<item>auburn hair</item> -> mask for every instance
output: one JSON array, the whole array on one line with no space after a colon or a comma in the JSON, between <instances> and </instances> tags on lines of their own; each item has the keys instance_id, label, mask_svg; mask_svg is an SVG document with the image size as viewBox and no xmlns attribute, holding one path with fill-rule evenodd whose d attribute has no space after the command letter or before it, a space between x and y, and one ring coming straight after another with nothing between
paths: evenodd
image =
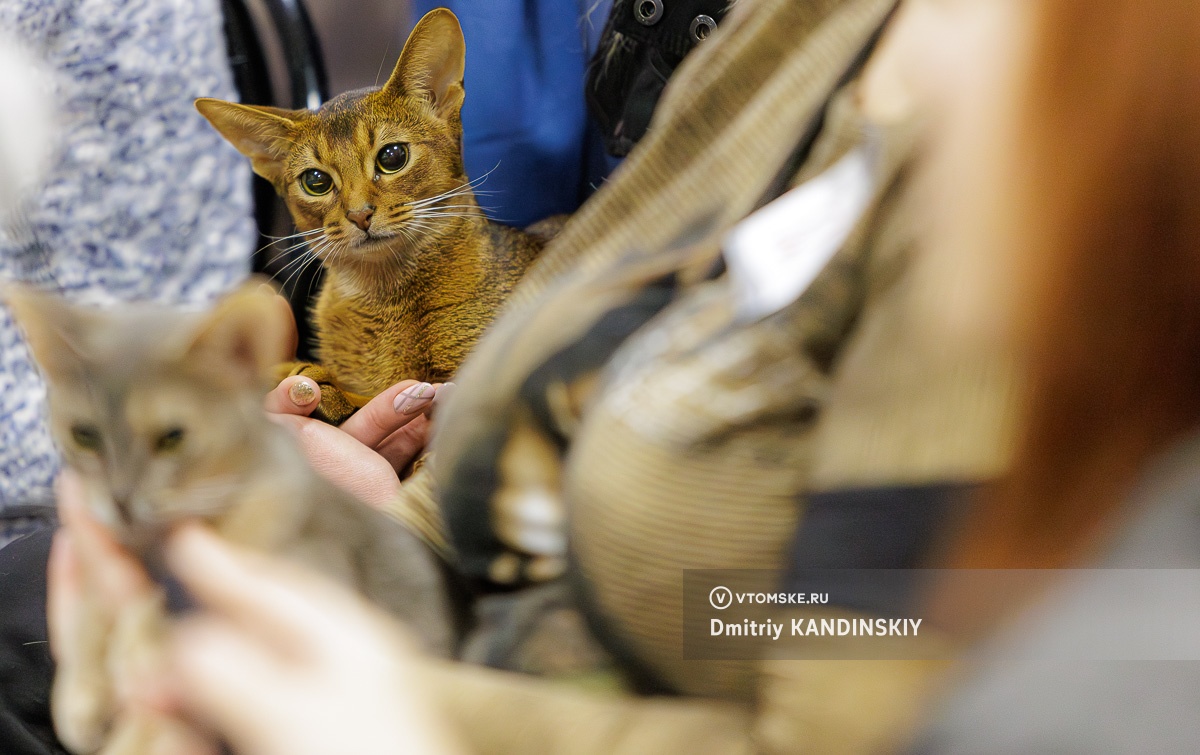
<instances>
[{"instance_id":1,"label":"auburn hair","mask_svg":"<svg viewBox=\"0 0 1200 755\"><path fill-rule=\"evenodd\" d=\"M997 93L1012 109L1002 128L1012 129L1000 142L1012 167L992 188L1022 210L1009 216L1008 237L1016 270L1020 325L1017 330L1028 369L1024 421L1009 475L984 495L950 551L950 565L981 567L1059 567L1084 559L1114 524L1135 479L1151 456L1200 423L1200 3L1190 0L1043 0L1030 6L1029 43L1010 90Z\"/></svg>"}]
</instances>

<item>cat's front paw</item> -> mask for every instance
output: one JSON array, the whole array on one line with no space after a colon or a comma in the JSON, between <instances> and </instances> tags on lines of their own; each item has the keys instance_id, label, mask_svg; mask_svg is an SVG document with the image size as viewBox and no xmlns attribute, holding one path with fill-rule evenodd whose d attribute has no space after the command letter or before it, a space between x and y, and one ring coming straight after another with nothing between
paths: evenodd
<instances>
[{"instance_id":1,"label":"cat's front paw","mask_svg":"<svg viewBox=\"0 0 1200 755\"><path fill-rule=\"evenodd\" d=\"M335 384L333 377L326 368L316 364L298 362L280 365L276 376L279 380L298 375L312 379L321 389L321 401L309 416L333 425L339 425L352 415L363 403L362 398L344 391Z\"/></svg>"}]
</instances>

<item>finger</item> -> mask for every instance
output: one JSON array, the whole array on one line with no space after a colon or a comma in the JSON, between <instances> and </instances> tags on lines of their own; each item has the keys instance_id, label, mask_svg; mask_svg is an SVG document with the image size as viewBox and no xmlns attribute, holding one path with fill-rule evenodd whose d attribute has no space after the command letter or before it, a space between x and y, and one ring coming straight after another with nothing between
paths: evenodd
<instances>
[{"instance_id":1,"label":"finger","mask_svg":"<svg viewBox=\"0 0 1200 755\"><path fill-rule=\"evenodd\" d=\"M295 319L295 315L289 300L270 285L264 284L259 289L272 294L275 305L279 310L279 315L286 324L287 330L288 347L285 353L289 355L295 355L299 341L298 330Z\"/></svg>"},{"instance_id":2,"label":"finger","mask_svg":"<svg viewBox=\"0 0 1200 755\"><path fill-rule=\"evenodd\" d=\"M378 445L377 452L382 456L398 471L405 469L422 453L427 445L431 424L427 417L419 414L418 418L394 433Z\"/></svg>"},{"instance_id":3,"label":"finger","mask_svg":"<svg viewBox=\"0 0 1200 755\"><path fill-rule=\"evenodd\" d=\"M374 448L387 437L419 416L419 411L432 402L435 394L431 384L408 379L392 386L374 398L341 425L341 429L368 447Z\"/></svg>"},{"instance_id":4,"label":"finger","mask_svg":"<svg viewBox=\"0 0 1200 755\"><path fill-rule=\"evenodd\" d=\"M159 721L157 734L143 755L221 755L216 745L190 725L174 717L164 716L154 708L139 710L137 714L155 716ZM132 710L138 710L135 706Z\"/></svg>"},{"instance_id":5,"label":"finger","mask_svg":"<svg viewBox=\"0 0 1200 755\"><path fill-rule=\"evenodd\" d=\"M121 603L150 588L150 582L138 563L113 538L110 532L91 516L84 503L85 493L82 483L76 474L68 469L59 476L56 486L60 521L70 535L73 553L80 563L80 571L112 601Z\"/></svg>"},{"instance_id":6,"label":"finger","mask_svg":"<svg viewBox=\"0 0 1200 755\"><path fill-rule=\"evenodd\" d=\"M444 409L451 396L457 389L457 385L452 382L448 382L440 386L435 386L437 390L431 406L427 413L431 418Z\"/></svg>"},{"instance_id":7,"label":"finger","mask_svg":"<svg viewBox=\"0 0 1200 755\"><path fill-rule=\"evenodd\" d=\"M346 615L346 610L330 611L330 605L346 604L352 612L353 605L336 591L325 587L319 576L298 569L289 564L242 550L222 541L199 525L187 525L171 538L168 548L168 559L174 572L201 603L247 627L292 647L295 652L310 652L324 643L338 643L338 622L330 614Z\"/></svg>"},{"instance_id":8,"label":"finger","mask_svg":"<svg viewBox=\"0 0 1200 755\"><path fill-rule=\"evenodd\" d=\"M264 400L264 408L268 413L306 416L316 409L320 401L321 395L320 388L316 382L308 378L300 376L292 376L285 379L274 389L267 394Z\"/></svg>"},{"instance_id":9,"label":"finger","mask_svg":"<svg viewBox=\"0 0 1200 755\"><path fill-rule=\"evenodd\" d=\"M259 739L264 736L263 731L295 715L289 700L297 682L267 644L256 643L226 622L198 619L184 621L175 631L168 653L181 702L191 713L223 734L239 752L268 752Z\"/></svg>"},{"instance_id":10,"label":"finger","mask_svg":"<svg viewBox=\"0 0 1200 755\"><path fill-rule=\"evenodd\" d=\"M65 659L61 656L73 646L71 628L77 626L79 613L79 603L82 598L82 587L78 561L68 531L61 529L53 536L47 570L47 615L49 648L53 657L61 664Z\"/></svg>"},{"instance_id":11,"label":"finger","mask_svg":"<svg viewBox=\"0 0 1200 755\"><path fill-rule=\"evenodd\" d=\"M398 395L394 403L394 407L396 411L406 415L411 414L423 413L431 407L436 395L437 391L443 384L420 383L404 390Z\"/></svg>"},{"instance_id":12,"label":"finger","mask_svg":"<svg viewBox=\"0 0 1200 755\"><path fill-rule=\"evenodd\" d=\"M86 494L82 482L74 471L69 468L65 468L56 479L54 485L57 508L60 520L64 526L88 526L86 520L91 518L86 509L85 498Z\"/></svg>"}]
</instances>

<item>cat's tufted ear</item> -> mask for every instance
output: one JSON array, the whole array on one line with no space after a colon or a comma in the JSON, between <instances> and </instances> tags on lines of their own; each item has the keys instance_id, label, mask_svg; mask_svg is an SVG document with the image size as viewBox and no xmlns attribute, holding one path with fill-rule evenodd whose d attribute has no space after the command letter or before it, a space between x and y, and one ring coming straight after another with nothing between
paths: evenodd
<instances>
[{"instance_id":1,"label":"cat's tufted ear","mask_svg":"<svg viewBox=\"0 0 1200 755\"><path fill-rule=\"evenodd\" d=\"M6 284L0 294L18 324L25 333L26 341L35 360L47 375L55 378L80 375L86 369L83 346L92 322L96 316L94 312L75 306L60 297L17 284Z\"/></svg>"},{"instance_id":2,"label":"cat's tufted ear","mask_svg":"<svg viewBox=\"0 0 1200 755\"><path fill-rule=\"evenodd\" d=\"M417 24L406 43L395 68L382 91L396 95L423 96L429 100L438 116L447 120L457 120L465 96L463 81L465 62L465 44L461 27L455 15L444 7L428 12Z\"/></svg>"},{"instance_id":3,"label":"cat's tufted ear","mask_svg":"<svg viewBox=\"0 0 1200 755\"><path fill-rule=\"evenodd\" d=\"M281 176L285 159L293 143L297 121L307 116L308 111L246 105L209 98L200 98L195 101L196 108L213 126L218 132L244 155L250 159L254 172L275 184Z\"/></svg>"},{"instance_id":4,"label":"cat's tufted ear","mask_svg":"<svg viewBox=\"0 0 1200 755\"><path fill-rule=\"evenodd\" d=\"M295 327L285 303L263 279L253 278L220 300L189 339L185 359L193 366L232 384L257 386L266 381L272 368L289 359L294 348Z\"/></svg>"}]
</instances>

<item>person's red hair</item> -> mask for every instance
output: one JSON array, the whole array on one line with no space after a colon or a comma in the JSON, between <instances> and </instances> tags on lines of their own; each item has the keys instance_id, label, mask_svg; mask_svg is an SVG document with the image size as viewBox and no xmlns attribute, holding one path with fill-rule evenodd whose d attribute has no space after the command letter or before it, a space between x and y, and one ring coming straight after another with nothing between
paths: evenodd
<instances>
[{"instance_id":1,"label":"person's red hair","mask_svg":"<svg viewBox=\"0 0 1200 755\"><path fill-rule=\"evenodd\" d=\"M950 565L981 567L1054 567L1076 562L1096 546L1148 459L1182 433L1200 426L1200 4L1193 0L1040 0L1033 9L1030 45L1011 92L999 93L1012 107L999 145L1012 170L996 178L999 186L979 187L1017 210L1007 214L1006 240L1015 258L1020 325L1017 329L1029 367L1025 421L1009 476L982 501L951 549Z\"/></svg>"}]
</instances>

